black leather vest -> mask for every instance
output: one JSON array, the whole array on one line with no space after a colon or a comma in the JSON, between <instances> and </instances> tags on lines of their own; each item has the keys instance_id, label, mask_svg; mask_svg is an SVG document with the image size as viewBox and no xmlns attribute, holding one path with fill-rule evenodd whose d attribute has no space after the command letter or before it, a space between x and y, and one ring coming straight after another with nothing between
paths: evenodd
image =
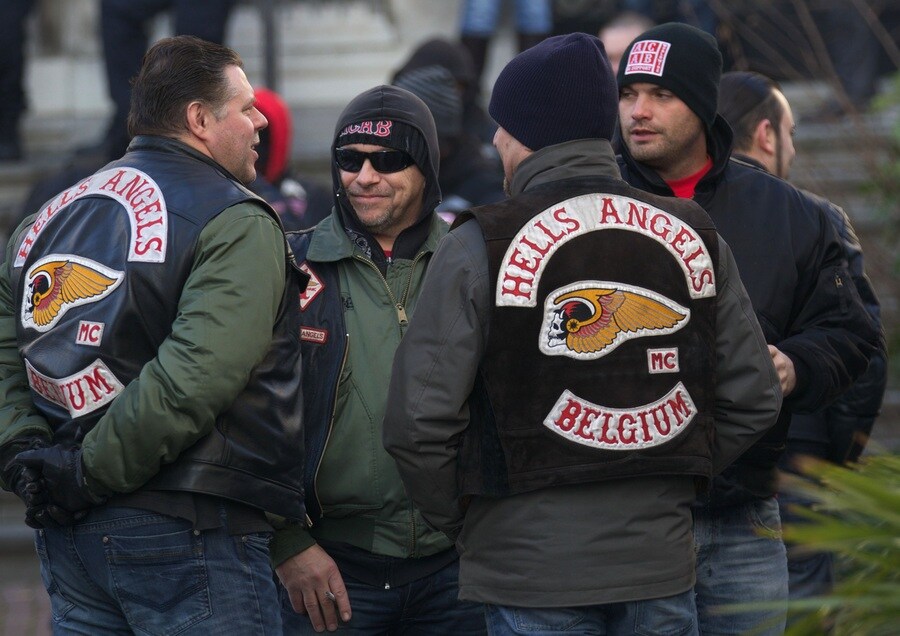
<instances>
[{"instance_id":1,"label":"black leather vest","mask_svg":"<svg viewBox=\"0 0 900 636\"><path fill-rule=\"evenodd\" d=\"M180 295L192 265L197 241L204 226L225 209L244 201L254 201L278 219L270 207L209 159L177 141L156 137L137 137L126 155L46 203L17 245L14 268L19 351L25 361L35 405L53 427L56 443L80 443L125 386L135 379L171 331ZM303 446L301 374L299 346L298 298L305 281L288 253L288 279L273 334L273 345L233 404L216 419L215 431L185 450L174 463L165 465L146 487L158 490L189 491L225 497L293 519L303 519Z\"/></svg>"},{"instance_id":2,"label":"black leather vest","mask_svg":"<svg viewBox=\"0 0 900 636\"><path fill-rule=\"evenodd\" d=\"M695 203L650 196L619 181L597 177L566 180L534 188L505 202L473 209L471 213L482 228L487 247L491 277L492 308L487 349L473 400L471 422L460 451L462 493L503 495L552 486L652 474L689 474L708 479L711 470L714 394L717 239L712 222Z\"/></svg>"}]
</instances>

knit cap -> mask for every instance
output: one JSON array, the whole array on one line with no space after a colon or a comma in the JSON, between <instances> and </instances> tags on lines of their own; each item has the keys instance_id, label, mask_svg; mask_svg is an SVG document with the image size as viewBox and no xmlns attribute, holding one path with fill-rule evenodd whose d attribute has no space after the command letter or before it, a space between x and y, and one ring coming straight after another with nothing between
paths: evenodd
<instances>
[{"instance_id":1,"label":"knit cap","mask_svg":"<svg viewBox=\"0 0 900 636\"><path fill-rule=\"evenodd\" d=\"M367 119L349 124L342 129L335 141L334 148L338 148L352 144L367 144L376 145L407 152L412 158L423 174L431 174L427 144L423 136L418 129L411 125L400 121L384 119Z\"/></svg>"},{"instance_id":2,"label":"knit cap","mask_svg":"<svg viewBox=\"0 0 900 636\"><path fill-rule=\"evenodd\" d=\"M463 108L462 99L455 80L449 69L438 65L432 65L409 70L399 75L394 81L394 85L407 90L419 97L428 107L432 114L439 138L457 138L463 131Z\"/></svg>"},{"instance_id":3,"label":"knit cap","mask_svg":"<svg viewBox=\"0 0 900 636\"><path fill-rule=\"evenodd\" d=\"M715 119L718 99L718 87L723 65L723 60L715 38L706 32L684 23L666 23L647 30L635 39L626 50L619 67L617 80L620 88L636 83L650 83L670 90L689 107L710 131Z\"/></svg>"},{"instance_id":4,"label":"knit cap","mask_svg":"<svg viewBox=\"0 0 900 636\"><path fill-rule=\"evenodd\" d=\"M597 37L583 33L572 33L550 37L514 57L500 73L494 85L489 106L490 116L514 138L533 151L552 145L577 139L592 138L611 139L615 128L618 108L618 93L614 76L603 45Z\"/></svg>"}]
</instances>

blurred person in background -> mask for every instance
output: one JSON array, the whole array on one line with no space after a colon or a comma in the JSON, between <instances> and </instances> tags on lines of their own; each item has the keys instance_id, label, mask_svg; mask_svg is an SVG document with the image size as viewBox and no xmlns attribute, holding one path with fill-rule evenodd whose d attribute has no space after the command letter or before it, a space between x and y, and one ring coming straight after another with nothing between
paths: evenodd
<instances>
[{"instance_id":1,"label":"blurred person in background","mask_svg":"<svg viewBox=\"0 0 900 636\"><path fill-rule=\"evenodd\" d=\"M293 137L293 124L291 111L279 94L266 88L256 88L255 93L255 107L268 119L268 126L259 132L260 142L256 149L259 157L256 163L257 178L247 186L267 201L278 213L285 229L289 231L309 228L328 216L331 210L332 198L330 190L325 184L293 174L290 165Z\"/></svg>"},{"instance_id":2,"label":"blurred person in background","mask_svg":"<svg viewBox=\"0 0 900 636\"><path fill-rule=\"evenodd\" d=\"M642 33L656 24L653 20L641 13L630 11L625 11L616 15L599 30L598 37L604 44L614 73L618 73L618 66L626 49L634 39Z\"/></svg>"},{"instance_id":3,"label":"blurred person in background","mask_svg":"<svg viewBox=\"0 0 900 636\"><path fill-rule=\"evenodd\" d=\"M440 149L441 168L438 178L443 198L436 211L450 223L458 211L470 207L499 201L504 197L502 168L499 163L483 155L479 141L463 129L463 116L462 101L455 87L455 81L450 71L440 65L413 69L398 76L394 81L394 85L406 89L424 101L434 117Z\"/></svg>"},{"instance_id":4,"label":"blurred person in background","mask_svg":"<svg viewBox=\"0 0 900 636\"><path fill-rule=\"evenodd\" d=\"M193 35L217 44L223 44L228 17L237 0L100 0L100 30L108 92L113 104L113 114L101 139L96 143L77 149L77 153L98 155L105 162L124 154L129 141L127 122L131 92L131 83L141 66L141 62L149 42L151 19L164 11L172 11L175 35Z\"/></svg>"},{"instance_id":5,"label":"blurred person in background","mask_svg":"<svg viewBox=\"0 0 900 636\"><path fill-rule=\"evenodd\" d=\"M848 216L842 208L821 197L807 192L811 199L819 204L840 235L848 262L851 278L868 313L881 333L879 345L866 370L849 389L829 405L810 413L797 413L792 416L788 433L786 450L780 461L782 471L797 473L797 459L807 455L841 465L857 461L865 446L881 407L887 383L887 352L881 320L880 304L865 270L862 248ZM795 152L793 141L794 119L790 105L777 83L762 74L751 72L730 72L721 76L718 112L729 122L734 132L734 157L763 169L783 179L788 179ZM794 600L831 593L834 581L833 555L829 552L812 552L800 550L787 544L790 598ZM804 519L792 512L794 506L810 506L809 501L783 487L778 498L782 521L798 523Z\"/></svg>"},{"instance_id":6,"label":"blurred person in background","mask_svg":"<svg viewBox=\"0 0 900 636\"><path fill-rule=\"evenodd\" d=\"M23 78L25 58L24 53L26 34L26 20L35 0L3 0L0 4L0 162L16 161L22 158L22 148L20 132L20 119L27 107Z\"/></svg>"},{"instance_id":7,"label":"blurred person in background","mask_svg":"<svg viewBox=\"0 0 900 636\"><path fill-rule=\"evenodd\" d=\"M552 0L512 0L508 3L503 0L463 0L459 33L462 44L470 51L474 66L476 86L480 87L486 63L489 46L496 33L504 5L513 5L515 12L515 29L518 53L533 46L551 34L553 27Z\"/></svg>"}]
</instances>

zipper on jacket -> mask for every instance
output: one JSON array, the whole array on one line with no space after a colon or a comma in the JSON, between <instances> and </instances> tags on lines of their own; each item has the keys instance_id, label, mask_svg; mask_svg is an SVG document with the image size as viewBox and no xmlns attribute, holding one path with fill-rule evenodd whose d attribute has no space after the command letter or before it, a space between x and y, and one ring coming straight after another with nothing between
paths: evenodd
<instances>
[{"instance_id":1,"label":"zipper on jacket","mask_svg":"<svg viewBox=\"0 0 900 636\"><path fill-rule=\"evenodd\" d=\"M331 415L329 419L329 425L328 430L321 454L319 458L313 480L313 487L315 499L320 511L320 517L324 517L324 512L321 500L320 500L317 487L318 481L318 476L333 429L334 425L338 392L340 385L340 378L343 373L349 353L349 346L350 334L346 333L345 346L338 375L338 379L335 385L333 397L333 405ZM313 525L311 520L308 516L309 528Z\"/></svg>"},{"instance_id":2,"label":"zipper on jacket","mask_svg":"<svg viewBox=\"0 0 900 636\"><path fill-rule=\"evenodd\" d=\"M415 268L418 263L427 253L423 251L418 253L411 263L410 270L406 285L401 302L398 306L398 311L402 316L401 325L405 326L408 322L405 307L411 290L412 278L413 277Z\"/></svg>"},{"instance_id":3,"label":"zipper on jacket","mask_svg":"<svg viewBox=\"0 0 900 636\"><path fill-rule=\"evenodd\" d=\"M409 274L401 301L402 302L398 302L391 289L385 277L374 263L360 255L354 253L353 258L366 264L376 271L383 283L389 297L396 310L398 323L401 327L406 327L409 321L405 306L411 289L412 278L415 267L421 259L425 256L426 252L423 251L416 255L411 264Z\"/></svg>"}]
</instances>

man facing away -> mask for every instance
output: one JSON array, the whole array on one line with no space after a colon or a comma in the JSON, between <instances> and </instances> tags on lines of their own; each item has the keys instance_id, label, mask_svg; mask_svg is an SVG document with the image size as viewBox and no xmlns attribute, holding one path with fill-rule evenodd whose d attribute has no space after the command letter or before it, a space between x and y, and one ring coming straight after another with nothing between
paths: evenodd
<instances>
[{"instance_id":1,"label":"man facing away","mask_svg":"<svg viewBox=\"0 0 900 636\"><path fill-rule=\"evenodd\" d=\"M832 403L811 413L796 414L791 418L786 449L780 463L783 470L797 471L796 459L804 455L840 464L856 461L863 450L881 407L887 380L887 355L880 315L880 304L865 270L862 250L854 228L844 210L823 198L807 193L813 201L819 204L839 233L847 259L852 280L867 312L880 331L879 345L866 370L849 389ZM793 141L794 119L790 105L777 83L762 74L751 72L730 72L721 76L718 112L729 122L734 132L734 156L784 179L788 179L795 152ZM830 553L801 551L787 545L790 599L806 598L830 593L834 583L833 557ZM790 491L781 490L778 499L782 520L801 521L791 510L791 506L810 504Z\"/></svg>"},{"instance_id":2,"label":"man facing away","mask_svg":"<svg viewBox=\"0 0 900 636\"><path fill-rule=\"evenodd\" d=\"M837 234L820 207L801 191L764 171L731 159L732 131L716 111L722 59L713 36L685 24L667 23L646 31L631 44L619 69L619 119L623 144L619 165L626 181L648 192L694 199L709 213L719 232L732 249L777 370L785 400L777 423L764 437L714 480L712 489L700 499L694 509L698 575L696 590L702 632L720 634L745 633L756 630L779 635L784 629L784 611L776 609L721 613L713 611L716 606L748 602L781 602L787 598L787 567L776 499L777 467L792 413L811 412L836 399L865 369L879 337L853 287Z\"/></svg>"},{"instance_id":3,"label":"man facing away","mask_svg":"<svg viewBox=\"0 0 900 636\"><path fill-rule=\"evenodd\" d=\"M311 528L294 527L278 532L271 553L285 591L282 602L286 633L298 633L340 628L356 633L386 633L404 629L423 634L478 634L485 630L480 606L458 601L458 557L449 538L429 527L404 490L396 465L380 443L390 369L395 350L418 307L424 273L447 226L433 211L442 198L438 184L439 150L434 121L425 103L406 90L382 85L362 93L351 101L337 120L332 149L335 206L331 215L311 230L287 235L301 266L310 276L310 283L301 300L301 345L307 373L304 380L307 455L306 489Z\"/></svg>"},{"instance_id":4,"label":"man facing away","mask_svg":"<svg viewBox=\"0 0 900 636\"><path fill-rule=\"evenodd\" d=\"M384 428L385 446L398 462L406 487L430 523L456 538L460 556L460 598L485 603L490 633L609 633L697 633L690 507L701 485L755 441L775 420L781 401L779 384L729 250L699 205L644 193L622 182L610 142L616 122L617 88L601 41L585 33L552 37L515 57L497 77L489 108L499 127L494 142L503 160L510 199L465 212L436 252L420 299L419 312L398 350L393 369Z\"/></svg>"},{"instance_id":5,"label":"man facing away","mask_svg":"<svg viewBox=\"0 0 900 636\"><path fill-rule=\"evenodd\" d=\"M0 278L0 448L3 483L26 503L26 523L39 530L34 537L53 611L55 631L62 633L281 633L281 624L268 548L271 531L265 510L298 522L305 517L302 495L303 468L295 453L303 444L297 314L301 275L294 269L275 211L241 184L253 181L259 131L266 126L236 52L191 36L162 39L147 54L134 84L129 126L134 138L125 155L50 200L15 231Z\"/></svg>"}]
</instances>

